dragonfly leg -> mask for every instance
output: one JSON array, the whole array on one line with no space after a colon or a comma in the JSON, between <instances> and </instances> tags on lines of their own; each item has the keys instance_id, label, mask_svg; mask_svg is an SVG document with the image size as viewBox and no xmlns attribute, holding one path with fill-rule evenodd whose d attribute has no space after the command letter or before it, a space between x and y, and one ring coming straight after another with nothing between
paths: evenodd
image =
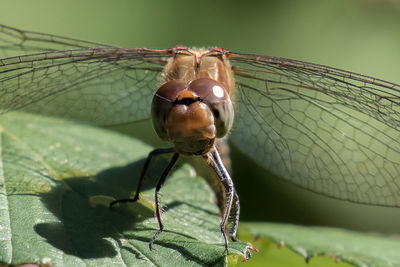
<instances>
[{"instance_id":1,"label":"dragonfly leg","mask_svg":"<svg viewBox=\"0 0 400 267\"><path fill-rule=\"evenodd\" d=\"M230 236L232 241L237 242L241 241L236 237L237 235L237 231L238 227L240 210L240 206L239 197L235 189L234 190L233 202L232 205L233 205L232 210L232 227Z\"/></svg>"},{"instance_id":2,"label":"dragonfly leg","mask_svg":"<svg viewBox=\"0 0 400 267\"><path fill-rule=\"evenodd\" d=\"M232 241L238 241L236 237L237 229L238 225L239 211L239 199L237 194L232 180L229 174L224 166L217 150L213 149L212 151L204 155L204 157L208 164L217 175L220 180L226 191L226 197L223 214L220 226L221 232L224 238L225 244L225 249L228 254L228 242L226 230L226 226L233 206L233 213L234 221L231 236Z\"/></svg>"},{"instance_id":3,"label":"dragonfly leg","mask_svg":"<svg viewBox=\"0 0 400 267\"><path fill-rule=\"evenodd\" d=\"M152 251L152 246L154 242L160 233L163 231L164 227L161 216L160 199L159 192L165 181L169 173L176 162L179 156L180 155L176 152L175 152L172 158L167 167L162 174L156 186L155 195L155 211L157 220L159 225L159 229L154 235L149 244L150 251L151 249Z\"/></svg>"},{"instance_id":4,"label":"dragonfly leg","mask_svg":"<svg viewBox=\"0 0 400 267\"><path fill-rule=\"evenodd\" d=\"M119 203L134 202L138 200L145 174L148 168L150 162L153 157L157 155L165 154L169 153L173 153L175 152L174 148L160 148L154 150L150 152L147 158L139 178L137 188L134 197L132 198L118 199L110 203L110 208L116 204Z\"/></svg>"}]
</instances>

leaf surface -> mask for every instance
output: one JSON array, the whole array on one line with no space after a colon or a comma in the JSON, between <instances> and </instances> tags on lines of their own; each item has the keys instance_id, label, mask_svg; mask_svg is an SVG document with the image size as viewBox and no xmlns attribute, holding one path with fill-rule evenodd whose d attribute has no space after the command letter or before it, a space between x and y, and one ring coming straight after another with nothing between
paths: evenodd
<instances>
[{"instance_id":1,"label":"leaf surface","mask_svg":"<svg viewBox=\"0 0 400 267\"><path fill-rule=\"evenodd\" d=\"M265 223L241 223L241 234L246 233L260 240L252 244L262 252L254 260L259 262L264 260L263 264L278 260L270 266L289 266L294 263L297 266L307 266L311 267L315 266L352 266L373 267L400 266L400 239L396 236L391 237L374 234L370 234L336 228L322 227L307 227L287 224ZM289 253L286 248L302 256L303 257L295 257ZM278 243L279 251L271 251L276 249ZM263 266L257 265L254 261L254 266ZM279 261L281 265L275 263Z\"/></svg>"},{"instance_id":2,"label":"leaf surface","mask_svg":"<svg viewBox=\"0 0 400 267\"><path fill-rule=\"evenodd\" d=\"M150 165L143 187L142 200L137 203L121 204L110 210L108 206L112 200L131 196L135 190L137 181L147 155L152 148L131 138L104 130L57 119L17 113L0 116L0 262L5 264L48 263L58 266L225 266L224 243L219 228L220 218L218 208L214 202L214 195L208 184L187 165L177 165L161 190L161 202L163 206L165 230L154 243L155 251L149 251L148 243L158 228L154 215L154 187L158 178L168 162L168 156L156 158ZM233 263L240 258L247 244L230 242L230 259Z\"/></svg>"}]
</instances>

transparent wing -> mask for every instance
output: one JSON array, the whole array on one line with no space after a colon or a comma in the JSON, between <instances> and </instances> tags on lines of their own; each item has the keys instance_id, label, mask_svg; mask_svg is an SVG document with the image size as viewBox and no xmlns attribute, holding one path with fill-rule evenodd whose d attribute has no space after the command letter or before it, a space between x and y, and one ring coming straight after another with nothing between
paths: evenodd
<instances>
[{"instance_id":1,"label":"transparent wing","mask_svg":"<svg viewBox=\"0 0 400 267\"><path fill-rule=\"evenodd\" d=\"M0 58L9 57L48 51L57 51L73 49L95 47L110 47L107 45L69 38L48 34L22 30L0 24Z\"/></svg>"},{"instance_id":2,"label":"transparent wing","mask_svg":"<svg viewBox=\"0 0 400 267\"><path fill-rule=\"evenodd\" d=\"M12 110L23 110L40 113L61 116L102 125L119 124L143 119L149 117L151 98L158 86L160 73L169 55L167 50L156 50L132 48L124 48L106 47L104 48L87 48L71 50L45 52L0 59L0 109L3 113Z\"/></svg>"},{"instance_id":3,"label":"transparent wing","mask_svg":"<svg viewBox=\"0 0 400 267\"><path fill-rule=\"evenodd\" d=\"M329 67L286 59L230 53L229 57L237 80L235 124L231 136L234 143L257 162L277 175L302 187L333 197L361 203L390 206L400 206L400 86L373 78Z\"/></svg>"}]
</instances>

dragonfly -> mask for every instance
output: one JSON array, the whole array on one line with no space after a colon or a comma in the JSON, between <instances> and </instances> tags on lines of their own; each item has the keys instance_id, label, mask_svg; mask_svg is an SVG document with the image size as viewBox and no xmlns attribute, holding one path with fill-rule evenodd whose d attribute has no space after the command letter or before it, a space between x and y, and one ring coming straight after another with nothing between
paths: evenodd
<instances>
[{"instance_id":1,"label":"dragonfly","mask_svg":"<svg viewBox=\"0 0 400 267\"><path fill-rule=\"evenodd\" d=\"M216 141L227 136L231 142L256 162L279 177L301 187L331 197L360 203L393 207L400 207L400 85L375 78L335 68L291 59L231 52L220 48L198 48L177 47L165 49L132 48L112 46L53 35L22 30L0 24L0 113L18 110L65 117L98 125L116 125L152 118L154 127L160 137L173 143L174 147L157 149L150 153L140 177L134 198L113 201L110 205L137 200L146 169L152 157L164 153L173 153L171 161L158 182L155 196L156 212L159 228L149 245L151 250L154 241L164 228L161 217L159 192L180 154L202 156L219 179L225 190L226 195L220 227L227 251L228 246L227 223L230 215L234 220L229 234L232 241L239 241L236 237L239 215L239 198L230 176L220 158Z\"/></svg>"}]
</instances>

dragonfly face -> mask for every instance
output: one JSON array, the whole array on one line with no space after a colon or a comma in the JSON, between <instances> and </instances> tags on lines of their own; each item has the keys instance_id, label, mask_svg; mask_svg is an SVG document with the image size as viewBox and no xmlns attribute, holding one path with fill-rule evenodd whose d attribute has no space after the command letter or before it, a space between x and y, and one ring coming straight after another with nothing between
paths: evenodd
<instances>
[{"instance_id":1,"label":"dragonfly face","mask_svg":"<svg viewBox=\"0 0 400 267\"><path fill-rule=\"evenodd\" d=\"M177 151L184 154L193 155L199 155L207 153L214 146L215 138L223 138L232 127L234 115L232 103L228 92L232 91L233 81L231 69L222 51L203 50L173 49L173 55L163 73L163 84L154 96L152 104L152 119L155 130L162 139L173 142Z\"/></svg>"}]
</instances>

